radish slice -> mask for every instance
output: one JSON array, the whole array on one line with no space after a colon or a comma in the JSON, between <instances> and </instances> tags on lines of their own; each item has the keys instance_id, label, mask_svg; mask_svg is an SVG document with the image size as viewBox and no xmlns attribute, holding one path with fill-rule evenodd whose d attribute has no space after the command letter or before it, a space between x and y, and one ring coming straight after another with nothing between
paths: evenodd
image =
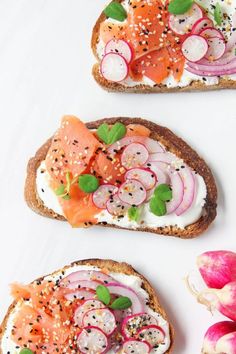
<instances>
[{"instance_id":1,"label":"radish slice","mask_svg":"<svg viewBox=\"0 0 236 354\"><path fill-rule=\"evenodd\" d=\"M198 34L203 30L207 28L212 27L214 26L213 21L207 17L204 17L202 18L197 21L196 22L192 28L192 34Z\"/></svg>"},{"instance_id":2,"label":"radish slice","mask_svg":"<svg viewBox=\"0 0 236 354\"><path fill-rule=\"evenodd\" d=\"M109 53L104 56L101 62L100 70L102 75L106 80L114 82L119 82L124 81L128 74L128 64L125 59L125 58L118 54L113 53Z\"/></svg>"},{"instance_id":3,"label":"radish slice","mask_svg":"<svg viewBox=\"0 0 236 354\"><path fill-rule=\"evenodd\" d=\"M183 14L179 15L175 15L171 14L169 17L169 25L170 29L174 31L176 33L182 35L189 33L196 22L197 21L203 17L203 13L201 9L198 5L194 4L193 5L189 11Z\"/></svg>"},{"instance_id":4,"label":"radish slice","mask_svg":"<svg viewBox=\"0 0 236 354\"><path fill-rule=\"evenodd\" d=\"M108 348L108 339L106 335L103 331L98 328L91 326L89 326L85 328L79 333L77 340L77 345L80 352L84 354L86 353L91 354L101 354L106 352Z\"/></svg>"},{"instance_id":5,"label":"radish slice","mask_svg":"<svg viewBox=\"0 0 236 354\"><path fill-rule=\"evenodd\" d=\"M186 38L182 45L182 52L184 56L187 60L192 62L196 62L203 58L206 54L208 50L208 44L206 39L198 35L193 34Z\"/></svg>"},{"instance_id":6,"label":"radish slice","mask_svg":"<svg viewBox=\"0 0 236 354\"><path fill-rule=\"evenodd\" d=\"M155 173L147 169L143 168L134 168L126 172L125 177L125 179L132 179L137 180L142 183L146 190L149 190L153 188L156 184L157 179Z\"/></svg>"},{"instance_id":7,"label":"radish slice","mask_svg":"<svg viewBox=\"0 0 236 354\"><path fill-rule=\"evenodd\" d=\"M123 321L127 316L131 316L132 314L132 309L130 308L123 310L114 310L114 314L116 319L117 326L119 326L120 327Z\"/></svg>"},{"instance_id":8,"label":"radish slice","mask_svg":"<svg viewBox=\"0 0 236 354\"><path fill-rule=\"evenodd\" d=\"M110 214L119 217L120 215L120 217L125 215L130 207L130 205L121 201L117 194L108 200L108 201L106 205L107 210Z\"/></svg>"},{"instance_id":9,"label":"radish slice","mask_svg":"<svg viewBox=\"0 0 236 354\"><path fill-rule=\"evenodd\" d=\"M172 194L173 196L171 201L166 203L167 214L170 214L176 210L179 206L183 200L184 192L184 186L181 178L179 173L174 170L173 169L170 173L170 178L171 182L170 183L172 190Z\"/></svg>"},{"instance_id":10,"label":"radish slice","mask_svg":"<svg viewBox=\"0 0 236 354\"><path fill-rule=\"evenodd\" d=\"M176 156L170 153L154 153L156 154L151 154L150 153L148 162L163 162L168 164L172 164L175 160L179 160L178 161L180 160L176 158Z\"/></svg>"},{"instance_id":11,"label":"radish slice","mask_svg":"<svg viewBox=\"0 0 236 354\"><path fill-rule=\"evenodd\" d=\"M106 284L110 282L114 282L114 278L102 272L94 270L83 270L75 272L74 272L70 274L66 277L61 280L60 285L68 286L69 284L73 282L77 282L83 280L94 280Z\"/></svg>"},{"instance_id":12,"label":"radish slice","mask_svg":"<svg viewBox=\"0 0 236 354\"><path fill-rule=\"evenodd\" d=\"M73 289L75 290L83 288L89 289L96 290L97 286L102 283L98 282L89 280L83 280L79 281L76 281L69 284L67 286L68 289Z\"/></svg>"},{"instance_id":13,"label":"radish slice","mask_svg":"<svg viewBox=\"0 0 236 354\"><path fill-rule=\"evenodd\" d=\"M106 204L110 197L116 193L117 193L118 189L116 186L107 184L108 185L103 184L105 185L101 185L93 194L93 203L99 208L104 209L106 208Z\"/></svg>"},{"instance_id":14,"label":"radish slice","mask_svg":"<svg viewBox=\"0 0 236 354\"><path fill-rule=\"evenodd\" d=\"M176 208L175 212L178 217L188 210L191 206L193 202L195 193L195 177L190 169L186 166L185 167L185 168L180 170L179 173L183 182L184 188L184 192L183 199L181 203L177 209Z\"/></svg>"},{"instance_id":15,"label":"radish slice","mask_svg":"<svg viewBox=\"0 0 236 354\"><path fill-rule=\"evenodd\" d=\"M207 60L212 61L216 60L220 58L224 55L226 46L224 39L216 37L212 37L214 38L209 38L207 41L209 47L205 57Z\"/></svg>"},{"instance_id":16,"label":"radish slice","mask_svg":"<svg viewBox=\"0 0 236 354\"><path fill-rule=\"evenodd\" d=\"M146 313L140 313L128 317L123 321L122 326L122 332L125 338L129 338L136 337L136 336L141 328L151 325L156 325L158 324L156 319L152 316Z\"/></svg>"},{"instance_id":17,"label":"radish slice","mask_svg":"<svg viewBox=\"0 0 236 354\"><path fill-rule=\"evenodd\" d=\"M165 337L165 333L162 328L156 325L151 325L144 327L138 332L137 337L140 340L144 340L149 343L152 347L154 347L164 342Z\"/></svg>"},{"instance_id":18,"label":"radish slice","mask_svg":"<svg viewBox=\"0 0 236 354\"><path fill-rule=\"evenodd\" d=\"M213 62L206 59L204 59L200 60L197 64L199 65L203 65L216 68L217 66L218 68L216 69L223 69L219 67L222 67L226 65L236 64L236 57L235 53L231 52L229 53L225 53L220 59Z\"/></svg>"},{"instance_id":19,"label":"radish slice","mask_svg":"<svg viewBox=\"0 0 236 354\"><path fill-rule=\"evenodd\" d=\"M198 34L203 37L207 39L215 37L219 38L224 39L224 37L222 33L220 31L213 27L209 27L204 29Z\"/></svg>"},{"instance_id":20,"label":"radish slice","mask_svg":"<svg viewBox=\"0 0 236 354\"><path fill-rule=\"evenodd\" d=\"M74 317L74 323L80 327L82 326L82 322L84 314L88 311L92 309L98 309L105 308L105 306L101 301L93 299L91 299L86 301L75 310Z\"/></svg>"},{"instance_id":21,"label":"radish slice","mask_svg":"<svg viewBox=\"0 0 236 354\"><path fill-rule=\"evenodd\" d=\"M227 52L232 50L236 45L236 31L234 30L236 27L236 11L232 17L231 32L231 36L230 36L228 41L226 45L226 50Z\"/></svg>"},{"instance_id":22,"label":"radish slice","mask_svg":"<svg viewBox=\"0 0 236 354\"><path fill-rule=\"evenodd\" d=\"M130 63L132 59L133 55L133 52L129 43L123 40L117 39L119 40L112 39L106 44L105 49L105 54L112 53L120 54L122 57L126 59L127 63Z\"/></svg>"},{"instance_id":23,"label":"radish slice","mask_svg":"<svg viewBox=\"0 0 236 354\"><path fill-rule=\"evenodd\" d=\"M84 327L89 326L94 326L100 329L107 335L111 335L114 331L116 328L116 320L114 314L107 308L102 308L98 309L93 309L88 311L84 314L82 322Z\"/></svg>"},{"instance_id":24,"label":"radish slice","mask_svg":"<svg viewBox=\"0 0 236 354\"><path fill-rule=\"evenodd\" d=\"M127 204L137 206L141 204L145 201L146 197L147 194L144 186L139 181L135 180L128 180L123 183L119 189L118 194L118 196L122 202L127 203Z\"/></svg>"},{"instance_id":25,"label":"radish slice","mask_svg":"<svg viewBox=\"0 0 236 354\"><path fill-rule=\"evenodd\" d=\"M77 291L76 291L72 293L67 294L66 293L65 298L70 301L78 300L85 300L93 298L95 296L95 292L89 291L82 289Z\"/></svg>"},{"instance_id":26,"label":"radish slice","mask_svg":"<svg viewBox=\"0 0 236 354\"><path fill-rule=\"evenodd\" d=\"M147 137L139 136L132 136L130 137L125 137L111 145L108 149L108 152L112 154L114 154L118 151L119 151L126 146L131 144L132 143L140 143L144 145L150 154L151 153L159 153L164 151L164 150L160 144L157 141Z\"/></svg>"},{"instance_id":27,"label":"radish slice","mask_svg":"<svg viewBox=\"0 0 236 354\"><path fill-rule=\"evenodd\" d=\"M146 163L148 159L149 155L148 151L145 146L139 143L132 143L125 148L121 156L121 165L127 169L130 169L135 167L139 167Z\"/></svg>"},{"instance_id":28,"label":"radish slice","mask_svg":"<svg viewBox=\"0 0 236 354\"><path fill-rule=\"evenodd\" d=\"M160 184L169 184L168 168L168 164L161 162L156 161L150 162L149 161L143 166L149 169L156 174L157 182L156 186Z\"/></svg>"},{"instance_id":29,"label":"radish slice","mask_svg":"<svg viewBox=\"0 0 236 354\"><path fill-rule=\"evenodd\" d=\"M144 341L140 341L131 339L125 341L122 347L121 354L145 354L150 353L151 349L151 347L149 343Z\"/></svg>"},{"instance_id":30,"label":"radish slice","mask_svg":"<svg viewBox=\"0 0 236 354\"><path fill-rule=\"evenodd\" d=\"M129 287L122 284L116 283L112 283L107 286L111 294L115 294L117 295L129 297L132 303L132 304L131 308L133 313L139 313L143 311L143 304L139 297L138 296L135 291L130 288Z\"/></svg>"}]
</instances>

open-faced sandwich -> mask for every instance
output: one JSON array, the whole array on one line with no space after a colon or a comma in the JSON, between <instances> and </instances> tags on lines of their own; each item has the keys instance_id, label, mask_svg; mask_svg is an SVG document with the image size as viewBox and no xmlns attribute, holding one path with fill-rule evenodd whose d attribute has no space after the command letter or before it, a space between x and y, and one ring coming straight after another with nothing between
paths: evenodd
<instances>
[{"instance_id":1,"label":"open-faced sandwich","mask_svg":"<svg viewBox=\"0 0 236 354\"><path fill-rule=\"evenodd\" d=\"M66 116L62 119L61 126L52 138L43 145L29 162L25 190L25 197L28 204L33 210L42 215L68 221L74 227L87 227L95 224L143 231L186 238L190 238L204 232L216 216L216 203L217 193L214 179L210 170L204 161L183 141L166 128L145 120L136 118L114 118L101 120L84 124L77 118L73 116Z\"/></svg>"},{"instance_id":2,"label":"open-faced sandwich","mask_svg":"<svg viewBox=\"0 0 236 354\"><path fill-rule=\"evenodd\" d=\"M109 260L94 259L76 262L53 273L37 280L28 285L12 284L12 294L15 300L9 309L1 327L0 338L0 354L50 354L54 353L77 354L100 354L105 353L116 354L159 354L170 353L173 343L173 329L168 320L165 312L160 304L155 291L147 280L133 269L130 265Z\"/></svg>"},{"instance_id":3,"label":"open-faced sandwich","mask_svg":"<svg viewBox=\"0 0 236 354\"><path fill-rule=\"evenodd\" d=\"M92 38L92 48L97 61L93 69L94 78L103 88L109 91L140 92L161 92L236 88L236 4L235 0L230 1L224 0L170 0L114 0L103 11L94 28Z\"/></svg>"}]
</instances>

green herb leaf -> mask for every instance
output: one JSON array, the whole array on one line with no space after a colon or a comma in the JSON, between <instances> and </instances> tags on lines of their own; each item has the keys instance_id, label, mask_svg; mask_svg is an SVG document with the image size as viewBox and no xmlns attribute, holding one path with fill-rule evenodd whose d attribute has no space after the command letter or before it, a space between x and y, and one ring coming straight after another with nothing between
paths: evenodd
<instances>
[{"instance_id":1,"label":"green herb leaf","mask_svg":"<svg viewBox=\"0 0 236 354\"><path fill-rule=\"evenodd\" d=\"M129 208L128 212L128 216L130 220L133 220L137 222L139 220L140 216L140 208L132 206L133 207Z\"/></svg>"},{"instance_id":2,"label":"green herb leaf","mask_svg":"<svg viewBox=\"0 0 236 354\"><path fill-rule=\"evenodd\" d=\"M222 10L220 5L221 4L217 3L214 10L214 19L217 25L220 26L222 23L223 18L222 14Z\"/></svg>"},{"instance_id":3,"label":"green herb leaf","mask_svg":"<svg viewBox=\"0 0 236 354\"><path fill-rule=\"evenodd\" d=\"M55 193L57 196L61 196L61 195L65 194L65 187L62 183L55 191Z\"/></svg>"},{"instance_id":4,"label":"green herb leaf","mask_svg":"<svg viewBox=\"0 0 236 354\"><path fill-rule=\"evenodd\" d=\"M98 299L106 305L108 305L110 302L111 298L109 290L106 286L100 285L98 285L96 289L96 292Z\"/></svg>"},{"instance_id":5,"label":"green herb leaf","mask_svg":"<svg viewBox=\"0 0 236 354\"><path fill-rule=\"evenodd\" d=\"M163 201L170 201L172 198L173 197L171 188L166 184L160 184L155 190L154 192L155 196L162 200Z\"/></svg>"},{"instance_id":6,"label":"green herb leaf","mask_svg":"<svg viewBox=\"0 0 236 354\"><path fill-rule=\"evenodd\" d=\"M69 194L65 194L65 195L61 197L65 200L70 200L71 198Z\"/></svg>"},{"instance_id":7,"label":"green herb leaf","mask_svg":"<svg viewBox=\"0 0 236 354\"><path fill-rule=\"evenodd\" d=\"M80 175L78 180L79 188L86 193L92 193L98 189L99 185L98 179L94 176L89 174L83 174L85 175Z\"/></svg>"},{"instance_id":8,"label":"green herb leaf","mask_svg":"<svg viewBox=\"0 0 236 354\"><path fill-rule=\"evenodd\" d=\"M121 310L126 309L132 306L132 302L131 301L128 297L122 297L124 296L120 297L115 300L114 301L111 305L110 307L114 310Z\"/></svg>"},{"instance_id":9,"label":"green herb leaf","mask_svg":"<svg viewBox=\"0 0 236 354\"><path fill-rule=\"evenodd\" d=\"M159 198L155 196L151 199L151 200L149 204L150 209L153 214L157 216L163 216L165 215L167 211L166 210L166 206L164 201L163 201Z\"/></svg>"},{"instance_id":10,"label":"green herb leaf","mask_svg":"<svg viewBox=\"0 0 236 354\"><path fill-rule=\"evenodd\" d=\"M120 21L124 21L127 17L127 13L123 6L119 3L115 1L112 1L104 10L105 15L109 18L111 18Z\"/></svg>"},{"instance_id":11,"label":"green herb leaf","mask_svg":"<svg viewBox=\"0 0 236 354\"><path fill-rule=\"evenodd\" d=\"M101 124L97 130L97 134L100 139L107 144L109 144L109 128L108 124L104 123L102 125Z\"/></svg>"},{"instance_id":12,"label":"green herb leaf","mask_svg":"<svg viewBox=\"0 0 236 354\"><path fill-rule=\"evenodd\" d=\"M34 352L27 348L23 348L25 349L21 349L20 354L34 354L32 353Z\"/></svg>"},{"instance_id":13,"label":"green herb leaf","mask_svg":"<svg viewBox=\"0 0 236 354\"><path fill-rule=\"evenodd\" d=\"M184 14L185 13L190 10L194 2L193 0L172 0L169 5L168 7L168 11L173 14L176 15Z\"/></svg>"},{"instance_id":14,"label":"green herb leaf","mask_svg":"<svg viewBox=\"0 0 236 354\"><path fill-rule=\"evenodd\" d=\"M124 137L126 133L126 128L124 124L118 122L114 124L109 132L109 144L112 144L117 141Z\"/></svg>"}]
</instances>

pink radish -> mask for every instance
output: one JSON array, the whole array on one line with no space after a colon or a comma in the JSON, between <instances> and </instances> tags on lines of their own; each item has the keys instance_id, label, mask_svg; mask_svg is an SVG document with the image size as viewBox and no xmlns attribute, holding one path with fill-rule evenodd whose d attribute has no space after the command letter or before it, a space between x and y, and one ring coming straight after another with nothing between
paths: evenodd
<instances>
[{"instance_id":1,"label":"pink radish","mask_svg":"<svg viewBox=\"0 0 236 354\"><path fill-rule=\"evenodd\" d=\"M89 289L96 290L97 286L101 284L100 282L89 280L78 280L80 281L73 282L67 285L68 290L69 289L73 289L75 290L83 288L85 289L85 288L89 290Z\"/></svg>"},{"instance_id":2,"label":"pink radish","mask_svg":"<svg viewBox=\"0 0 236 354\"><path fill-rule=\"evenodd\" d=\"M228 334L227 334L219 339L216 345L216 351L217 353L236 354L236 331Z\"/></svg>"},{"instance_id":3,"label":"pink radish","mask_svg":"<svg viewBox=\"0 0 236 354\"><path fill-rule=\"evenodd\" d=\"M199 34L202 30L206 28L213 27L213 21L211 20L207 17L204 17L202 18L197 21L196 22L193 26L192 29L192 34Z\"/></svg>"},{"instance_id":4,"label":"pink radish","mask_svg":"<svg viewBox=\"0 0 236 354\"><path fill-rule=\"evenodd\" d=\"M77 345L80 353L85 354L101 354L106 352L108 348L108 339L105 333L100 329L96 327L92 326L85 327L78 335L77 341Z\"/></svg>"},{"instance_id":5,"label":"pink radish","mask_svg":"<svg viewBox=\"0 0 236 354\"><path fill-rule=\"evenodd\" d=\"M208 27L199 32L200 36L201 36L207 39L216 37L219 38L223 39L224 41L224 37L223 35L220 31L213 27Z\"/></svg>"},{"instance_id":6,"label":"pink radish","mask_svg":"<svg viewBox=\"0 0 236 354\"><path fill-rule=\"evenodd\" d=\"M189 33L192 29L193 26L196 22L197 21L203 17L203 13L200 7L194 3L190 10L187 12L181 15L175 15L171 14L169 17L169 26L171 30L178 34L183 35Z\"/></svg>"},{"instance_id":7,"label":"pink radish","mask_svg":"<svg viewBox=\"0 0 236 354\"><path fill-rule=\"evenodd\" d=\"M201 60L196 64L201 65L212 67L219 69L224 66L230 64L236 63L236 58L235 53L228 52L230 53L225 53L220 59L213 62L206 59L205 58Z\"/></svg>"},{"instance_id":8,"label":"pink radish","mask_svg":"<svg viewBox=\"0 0 236 354\"><path fill-rule=\"evenodd\" d=\"M112 39L106 44L105 49L105 54L112 53L120 54L121 56L125 58L128 64L131 62L133 56L133 52L129 43L126 41L118 39L119 40Z\"/></svg>"},{"instance_id":9,"label":"pink radish","mask_svg":"<svg viewBox=\"0 0 236 354\"><path fill-rule=\"evenodd\" d=\"M134 168L126 172L125 177L125 179L132 179L140 181L147 191L153 188L156 184L157 179L155 173L147 169L143 168Z\"/></svg>"},{"instance_id":10,"label":"pink radish","mask_svg":"<svg viewBox=\"0 0 236 354\"><path fill-rule=\"evenodd\" d=\"M204 71L200 69L195 69L189 66L184 69L187 70L187 71L199 76L204 77L211 77L218 76L231 75L236 73L236 65L230 69L227 70L223 68L221 69L217 68L209 70L204 70Z\"/></svg>"},{"instance_id":11,"label":"pink radish","mask_svg":"<svg viewBox=\"0 0 236 354\"><path fill-rule=\"evenodd\" d=\"M205 58L210 61L214 61L221 58L224 55L226 46L224 39L223 39L216 37L212 37L207 40L208 46L208 48Z\"/></svg>"},{"instance_id":12,"label":"pink radish","mask_svg":"<svg viewBox=\"0 0 236 354\"><path fill-rule=\"evenodd\" d=\"M144 186L139 181L130 179L124 182L119 189L118 194L118 196L123 203L126 203L130 205L137 206L141 204L145 201L146 197L147 194Z\"/></svg>"},{"instance_id":13,"label":"pink radish","mask_svg":"<svg viewBox=\"0 0 236 354\"><path fill-rule=\"evenodd\" d=\"M184 192L183 199L181 203L175 211L176 215L179 216L181 215L188 210L191 206L193 202L195 193L195 177L190 169L186 165L184 169L180 169L179 173L183 183L184 188Z\"/></svg>"},{"instance_id":14,"label":"pink radish","mask_svg":"<svg viewBox=\"0 0 236 354\"><path fill-rule=\"evenodd\" d=\"M85 300L93 298L95 296L95 292L86 290L85 289L81 289L65 295L65 298L70 301L73 301L78 299L81 300Z\"/></svg>"},{"instance_id":15,"label":"pink radish","mask_svg":"<svg viewBox=\"0 0 236 354\"><path fill-rule=\"evenodd\" d=\"M111 294L114 294L122 296L129 297L132 303L132 304L131 308L133 313L139 313L143 311L143 303L138 296L134 290L122 284L116 283L112 283L107 286Z\"/></svg>"},{"instance_id":16,"label":"pink radish","mask_svg":"<svg viewBox=\"0 0 236 354\"><path fill-rule=\"evenodd\" d=\"M217 343L220 339L222 337L229 333L235 332L236 330L236 322L228 321L222 321L211 326L207 331L204 337L203 345L202 349L202 353L216 353L216 347ZM217 353L219 352L218 350Z\"/></svg>"},{"instance_id":17,"label":"pink radish","mask_svg":"<svg viewBox=\"0 0 236 354\"><path fill-rule=\"evenodd\" d=\"M83 317L83 325L84 327L89 326L94 326L100 329L107 335L111 335L114 331L116 328L116 320L114 315L110 309L106 308L96 308L98 309L93 309L86 312Z\"/></svg>"},{"instance_id":18,"label":"pink radish","mask_svg":"<svg viewBox=\"0 0 236 354\"><path fill-rule=\"evenodd\" d=\"M127 212L130 207L130 205L121 201L117 194L108 200L108 201L106 205L107 210L111 215L119 217L124 216Z\"/></svg>"},{"instance_id":19,"label":"pink radish","mask_svg":"<svg viewBox=\"0 0 236 354\"><path fill-rule=\"evenodd\" d=\"M106 208L106 204L110 197L116 193L117 193L118 189L116 186L107 184L103 184L105 185L100 185L100 186L93 194L93 203L99 208L104 209Z\"/></svg>"},{"instance_id":20,"label":"pink radish","mask_svg":"<svg viewBox=\"0 0 236 354\"><path fill-rule=\"evenodd\" d=\"M165 337L165 333L162 328L156 325L149 325L140 329L137 335L137 337L139 340L143 340L147 342L153 347L154 347L164 342Z\"/></svg>"},{"instance_id":21,"label":"pink radish","mask_svg":"<svg viewBox=\"0 0 236 354\"><path fill-rule=\"evenodd\" d=\"M114 82L120 82L126 79L127 78L129 69L128 68L128 64L124 57L123 58L120 54L112 53L107 53L103 58L101 62L100 70L102 75L106 80Z\"/></svg>"},{"instance_id":22,"label":"pink radish","mask_svg":"<svg viewBox=\"0 0 236 354\"><path fill-rule=\"evenodd\" d=\"M184 187L183 182L179 174L179 173L174 170L173 169L171 173L170 171L170 183L172 190L172 194L173 196L171 201L166 203L167 213L167 214L171 214L173 212L179 207L183 200L184 192Z\"/></svg>"},{"instance_id":23,"label":"pink radish","mask_svg":"<svg viewBox=\"0 0 236 354\"><path fill-rule=\"evenodd\" d=\"M70 274L66 277L64 278L60 281L60 285L67 286L71 283L73 282L77 282L83 280L92 280L97 281L102 283L107 284L110 282L114 282L114 278L100 271L94 270L79 270L81 271L74 272Z\"/></svg>"},{"instance_id":24,"label":"pink radish","mask_svg":"<svg viewBox=\"0 0 236 354\"><path fill-rule=\"evenodd\" d=\"M150 153L148 162L163 162L168 164L172 164L177 159L176 156L170 153L165 152L167 153L160 152L162 153L157 153L151 154Z\"/></svg>"},{"instance_id":25,"label":"pink radish","mask_svg":"<svg viewBox=\"0 0 236 354\"><path fill-rule=\"evenodd\" d=\"M80 327L82 326L82 322L84 314L88 311L92 309L96 309L105 308L105 306L101 301L93 299L90 299L86 301L75 310L74 317L74 323Z\"/></svg>"},{"instance_id":26,"label":"pink radish","mask_svg":"<svg viewBox=\"0 0 236 354\"><path fill-rule=\"evenodd\" d=\"M135 167L139 167L143 165L148 159L149 155L148 151L145 146L139 143L132 143L125 148L121 156L121 165L127 169L130 169Z\"/></svg>"},{"instance_id":27,"label":"pink radish","mask_svg":"<svg viewBox=\"0 0 236 354\"><path fill-rule=\"evenodd\" d=\"M140 341L131 339L124 341L121 351L121 354L146 354L150 353L151 349L151 348L150 344L144 341Z\"/></svg>"},{"instance_id":28,"label":"pink radish","mask_svg":"<svg viewBox=\"0 0 236 354\"><path fill-rule=\"evenodd\" d=\"M153 172L155 173L157 180L157 184L169 184L168 168L168 164L162 162L154 161L152 162L148 160L144 167L149 169Z\"/></svg>"},{"instance_id":29,"label":"pink radish","mask_svg":"<svg viewBox=\"0 0 236 354\"><path fill-rule=\"evenodd\" d=\"M189 36L184 40L184 41L182 45L182 52L184 56L187 60L192 62L196 62L203 58L206 54L208 51L208 45L207 40L199 35L194 34Z\"/></svg>"},{"instance_id":30,"label":"pink radish","mask_svg":"<svg viewBox=\"0 0 236 354\"><path fill-rule=\"evenodd\" d=\"M129 137L125 137L111 145L108 149L108 152L112 154L114 154L118 151L119 151L123 148L133 143L139 143L144 145L150 154L151 153L156 153L163 152L164 150L160 144L157 141L147 137L139 136L133 136Z\"/></svg>"},{"instance_id":31,"label":"pink radish","mask_svg":"<svg viewBox=\"0 0 236 354\"><path fill-rule=\"evenodd\" d=\"M122 332L125 338L131 338L136 337L140 329L147 326L152 325L158 325L157 320L152 316L146 313L139 313L125 318L122 324Z\"/></svg>"},{"instance_id":32,"label":"pink radish","mask_svg":"<svg viewBox=\"0 0 236 354\"><path fill-rule=\"evenodd\" d=\"M235 48L236 44L236 30L235 32L236 24L236 12L235 12L232 17L231 32L231 37L230 35L228 42L227 40L226 49L227 52L233 50L231 49ZM235 54L234 52L233 54Z\"/></svg>"}]
</instances>

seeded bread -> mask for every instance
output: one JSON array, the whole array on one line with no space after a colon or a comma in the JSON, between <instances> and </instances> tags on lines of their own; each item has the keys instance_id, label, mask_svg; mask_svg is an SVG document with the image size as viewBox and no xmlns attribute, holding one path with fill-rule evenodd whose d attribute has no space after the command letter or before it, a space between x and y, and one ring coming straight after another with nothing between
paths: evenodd
<instances>
[{"instance_id":1,"label":"seeded bread","mask_svg":"<svg viewBox=\"0 0 236 354\"><path fill-rule=\"evenodd\" d=\"M219 83L214 85L207 85L203 82L197 81L192 81L189 86L181 87L174 87L170 88L165 85L161 84L157 85L157 84L153 87L144 84L133 86L127 86L120 83L112 82L107 80L101 75L100 70L100 60L98 56L97 49L97 44L99 41L100 24L107 19L104 13L102 13L98 19L93 29L91 43L91 47L94 55L98 62L93 66L92 73L94 78L99 85L104 89L110 92L116 92L139 93L154 93L177 92L200 91L216 90L221 89L236 89L236 81L234 80L222 78L219 79ZM117 0L121 3L123 0Z\"/></svg>"},{"instance_id":2,"label":"seeded bread","mask_svg":"<svg viewBox=\"0 0 236 354\"><path fill-rule=\"evenodd\" d=\"M87 127L90 129L97 129L101 123L113 124L118 121L126 125L131 124L141 124L151 130L151 138L160 141L167 149L178 157L184 160L184 162L204 178L205 183L207 187L207 195L204 209L204 213L198 221L182 229L174 226L151 228L136 228L135 231L144 231L159 234L178 237L186 239L196 237L205 231L216 217L217 197L217 190L213 175L212 174L210 169L202 158L199 157L197 153L180 138L178 137L168 129L146 120L139 118L106 118L104 119L87 123ZM36 183L36 178L37 170L40 164L45 159L52 140L50 138L36 153L34 157L29 160L27 171L27 176L25 186L25 199L29 207L37 213L44 216L61 220L65 220L63 216L57 215L54 211L47 208L37 194ZM103 223L101 223L100 226L120 228L119 226Z\"/></svg>"},{"instance_id":3,"label":"seeded bread","mask_svg":"<svg viewBox=\"0 0 236 354\"><path fill-rule=\"evenodd\" d=\"M157 295L154 289L145 277L144 277L128 264L123 262L117 262L112 260L92 259L84 260L75 262L51 274L59 273L71 267L78 265L83 265L94 266L109 272L114 272L137 276L142 279L142 287L149 295L149 306L156 312L160 313L163 318L169 322L165 311L162 307L160 303ZM7 313L1 325L0 330L0 354L8 354L3 351L1 343L2 339L8 325L8 320L10 315L16 305L15 301L9 308ZM174 330L171 324L170 326L170 334L171 344L169 350L165 353L170 354L172 351L174 339ZM43 277L37 280L42 280L45 278Z\"/></svg>"}]
</instances>

